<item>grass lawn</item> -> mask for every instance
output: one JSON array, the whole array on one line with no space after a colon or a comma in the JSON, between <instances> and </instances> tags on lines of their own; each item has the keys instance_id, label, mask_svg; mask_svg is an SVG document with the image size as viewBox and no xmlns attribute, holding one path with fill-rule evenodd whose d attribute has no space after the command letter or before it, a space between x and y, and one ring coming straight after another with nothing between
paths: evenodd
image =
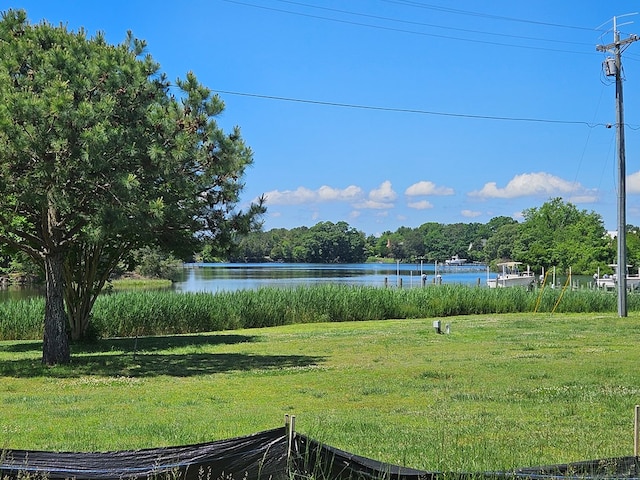
<instances>
[{"instance_id":1,"label":"grass lawn","mask_svg":"<svg viewBox=\"0 0 640 480\"><path fill-rule=\"evenodd\" d=\"M634 313L624 319L612 314L517 314L450 317L441 319L452 326L450 335L437 335L432 327L433 319L307 324L181 336L104 340L94 345L73 348L73 364L69 367L44 368L40 363L41 343L32 341L0 342L0 449L109 450L195 443L249 434L282 425L285 413L295 415L298 431L342 449L379 460L426 470L487 471L633 454L633 410L640 401L640 314Z\"/></svg>"}]
</instances>

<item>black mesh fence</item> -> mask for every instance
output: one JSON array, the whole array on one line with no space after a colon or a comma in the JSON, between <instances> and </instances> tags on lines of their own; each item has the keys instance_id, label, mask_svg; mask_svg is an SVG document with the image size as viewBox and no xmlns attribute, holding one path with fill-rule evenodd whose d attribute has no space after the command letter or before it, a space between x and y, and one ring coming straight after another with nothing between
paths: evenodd
<instances>
[{"instance_id":1,"label":"black mesh fence","mask_svg":"<svg viewBox=\"0 0 640 480\"><path fill-rule=\"evenodd\" d=\"M609 458L546 466L522 468L518 469L513 473L522 478L578 478L601 479L638 479L640 474L638 461L639 457L631 456L625 457Z\"/></svg>"},{"instance_id":2,"label":"black mesh fence","mask_svg":"<svg viewBox=\"0 0 640 480\"><path fill-rule=\"evenodd\" d=\"M494 479L511 480L562 479L567 480L588 479L615 480L640 480L638 458L634 456L593 460L563 464L521 468L511 471L481 472L429 472L380 462L364 457L358 456L318 442L301 435L296 435L296 448L292 471L301 477L319 480L372 480L376 479L393 480L471 480L476 479L489 480Z\"/></svg>"},{"instance_id":3,"label":"black mesh fence","mask_svg":"<svg viewBox=\"0 0 640 480\"><path fill-rule=\"evenodd\" d=\"M318 442L303 435L294 433L286 426L246 436L194 445L126 451L91 453L5 450L0 453L0 480L52 479L99 480L150 479L191 480L435 480L510 479L514 480L565 479L639 480L638 457L621 457L535 467L528 467L506 472L430 472L390 464L359 456Z\"/></svg>"},{"instance_id":4,"label":"black mesh fence","mask_svg":"<svg viewBox=\"0 0 640 480\"><path fill-rule=\"evenodd\" d=\"M327 445L322 444L303 435L297 434L295 444L295 454L292 458L292 470L297 476L319 480L357 480L378 479L401 480L417 480L422 479L429 480L437 478L437 474L389 464L352 454Z\"/></svg>"},{"instance_id":5,"label":"black mesh fence","mask_svg":"<svg viewBox=\"0 0 640 480\"><path fill-rule=\"evenodd\" d=\"M51 452L16 450L3 450L0 465L0 475L1 479L74 479L79 480L160 479L209 480L228 479L245 480L270 479L276 480L288 478L286 429L282 427L248 436L194 445L126 451L94 453Z\"/></svg>"}]
</instances>

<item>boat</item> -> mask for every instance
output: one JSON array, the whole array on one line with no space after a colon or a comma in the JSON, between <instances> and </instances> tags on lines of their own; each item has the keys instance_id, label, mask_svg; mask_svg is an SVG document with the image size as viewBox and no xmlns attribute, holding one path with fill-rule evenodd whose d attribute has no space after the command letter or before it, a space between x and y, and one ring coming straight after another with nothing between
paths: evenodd
<instances>
[{"instance_id":1,"label":"boat","mask_svg":"<svg viewBox=\"0 0 640 480\"><path fill-rule=\"evenodd\" d=\"M618 271L617 264L611 264L608 266L613 268L615 272L611 275L607 274L601 276L599 271L593 276L597 287L606 290L614 290L617 286ZM632 290L640 288L640 268L637 274L633 275L628 273L629 268L632 265L627 265L627 273L626 277L627 289Z\"/></svg>"},{"instance_id":2,"label":"boat","mask_svg":"<svg viewBox=\"0 0 640 480\"><path fill-rule=\"evenodd\" d=\"M521 286L527 287L534 284L536 279L534 273L530 270L528 265L526 271L520 271L520 266L523 262L505 262L496 264L502 272L495 278L487 278L487 285L491 288Z\"/></svg>"},{"instance_id":3,"label":"boat","mask_svg":"<svg viewBox=\"0 0 640 480\"><path fill-rule=\"evenodd\" d=\"M465 264L467 261L467 259L461 258L456 254L457 255L453 255L450 259L445 260L445 265L450 266L459 266Z\"/></svg>"}]
</instances>

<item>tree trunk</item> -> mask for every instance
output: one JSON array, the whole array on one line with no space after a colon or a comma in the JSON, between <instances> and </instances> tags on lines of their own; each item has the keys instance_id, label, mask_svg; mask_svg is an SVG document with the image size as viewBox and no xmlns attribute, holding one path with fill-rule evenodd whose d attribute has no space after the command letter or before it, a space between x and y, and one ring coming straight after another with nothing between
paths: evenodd
<instances>
[{"instance_id":1,"label":"tree trunk","mask_svg":"<svg viewBox=\"0 0 640 480\"><path fill-rule=\"evenodd\" d=\"M93 246L85 245L69 255L64 270L65 292L65 303L67 309L71 340L76 341L86 340L89 324L90 314L97 295L94 291L94 286L99 258L99 249Z\"/></svg>"},{"instance_id":2,"label":"tree trunk","mask_svg":"<svg viewBox=\"0 0 640 480\"><path fill-rule=\"evenodd\" d=\"M72 341L93 340L89 335L91 312L95 302L111 273L128 248L128 244L121 241L117 248L109 248L102 244L83 244L69 253L66 258L63 277L65 284L64 296L68 317L71 339Z\"/></svg>"},{"instance_id":3,"label":"tree trunk","mask_svg":"<svg viewBox=\"0 0 640 480\"><path fill-rule=\"evenodd\" d=\"M43 350L42 363L46 365L66 364L70 363L70 350L67 332L67 320L64 303L63 262L63 256L59 253L51 253L44 256L46 283L46 289Z\"/></svg>"}]
</instances>

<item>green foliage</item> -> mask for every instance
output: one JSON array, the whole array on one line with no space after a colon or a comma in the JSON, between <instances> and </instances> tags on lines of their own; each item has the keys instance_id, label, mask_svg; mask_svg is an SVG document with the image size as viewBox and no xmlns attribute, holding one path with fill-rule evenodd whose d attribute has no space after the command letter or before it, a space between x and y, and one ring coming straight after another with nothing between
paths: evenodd
<instances>
[{"instance_id":1,"label":"green foliage","mask_svg":"<svg viewBox=\"0 0 640 480\"><path fill-rule=\"evenodd\" d=\"M182 262L170 254L163 252L157 248L144 247L136 251L134 255L136 263L136 267L135 271L144 277L151 278L166 279L176 281L181 275L183 267L183 262Z\"/></svg>"},{"instance_id":2,"label":"green foliage","mask_svg":"<svg viewBox=\"0 0 640 480\"><path fill-rule=\"evenodd\" d=\"M509 260L517 258L514 254L514 246L519 237L522 228L520 224L516 223L511 223L509 224L505 224L497 228L495 232L488 239L484 249L485 259L495 260L496 262Z\"/></svg>"},{"instance_id":3,"label":"green foliage","mask_svg":"<svg viewBox=\"0 0 640 480\"><path fill-rule=\"evenodd\" d=\"M22 275L37 279L43 279L43 273L40 265L22 251L15 251L4 256L2 263L0 265L0 273L12 275L10 274Z\"/></svg>"},{"instance_id":4,"label":"green foliage","mask_svg":"<svg viewBox=\"0 0 640 480\"><path fill-rule=\"evenodd\" d=\"M561 198L555 198L538 208L530 208L523 213L525 218L513 248L514 257L518 260L530 265L535 270L540 271L542 267L555 266L566 272L571 268L574 272L585 273L596 271L599 266L608 264L614 253L608 247L606 232L601 217L593 212L580 211L572 204L563 202Z\"/></svg>"},{"instance_id":5,"label":"green foliage","mask_svg":"<svg viewBox=\"0 0 640 480\"><path fill-rule=\"evenodd\" d=\"M66 331L62 287L72 336L79 339L86 333L92 305L112 270L135 249L149 244L187 259L204 239L222 253L235 243L235 236L257 228L259 215L265 211L261 200L244 212L237 209L245 168L252 163L252 153L236 128L228 135L219 128L214 118L225 109L221 99L199 83L191 72L171 85L147 51L145 43L129 34L121 45L108 45L101 33L90 39L83 30L75 32L44 22L31 26L24 11L7 10L0 23L0 154L0 243L22 251L47 267L48 303L45 331ZM62 336L44 345L63 344Z\"/></svg>"},{"instance_id":6,"label":"green foliage","mask_svg":"<svg viewBox=\"0 0 640 480\"><path fill-rule=\"evenodd\" d=\"M362 263L367 259L366 240L364 234L351 227L345 222L321 222L310 228L304 227L296 228L289 231L282 229L275 229L268 232L254 232L240 239L238 247L230 258L234 261L266 261L264 260L291 262L310 263Z\"/></svg>"},{"instance_id":7,"label":"green foliage","mask_svg":"<svg viewBox=\"0 0 640 480\"><path fill-rule=\"evenodd\" d=\"M627 246L628 264L635 266L634 270L637 272L640 267L640 228L629 225L627 228L626 236ZM613 250L617 252L617 240L611 239L609 249Z\"/></svg>"},{"instance_id":8,"label":"green foliage","mask_svg":"<svg viewBox=\"0 0 640 480\"><path fill-rule=\"evenodd\" d=\"M495 217L486 224L474 223L441 224L429 221L416 228L400 227L395 232L385 231L379 236L364 237L363 233L351 229L344 221L337 224L325 222L310 228L302 227L289 230L281 229L252 233L241 239L234 261L267 261L340 263L359 262L367 258L409 261L442 262L455 254L470 261L489 264L501 261L519 261L529 265L537 272L554 267L566 273L570 267L574 274L591 275L597 271L606 272L615 255L615 246L605 230L600 215L593 212L580 211L573 205L555 197L538 208L525 210L525 219L521 224L509 217ZM630 226L628 235L629 259L632 264L640 266L640 236L638 229Z\"/></svg>"}]
</instances>

